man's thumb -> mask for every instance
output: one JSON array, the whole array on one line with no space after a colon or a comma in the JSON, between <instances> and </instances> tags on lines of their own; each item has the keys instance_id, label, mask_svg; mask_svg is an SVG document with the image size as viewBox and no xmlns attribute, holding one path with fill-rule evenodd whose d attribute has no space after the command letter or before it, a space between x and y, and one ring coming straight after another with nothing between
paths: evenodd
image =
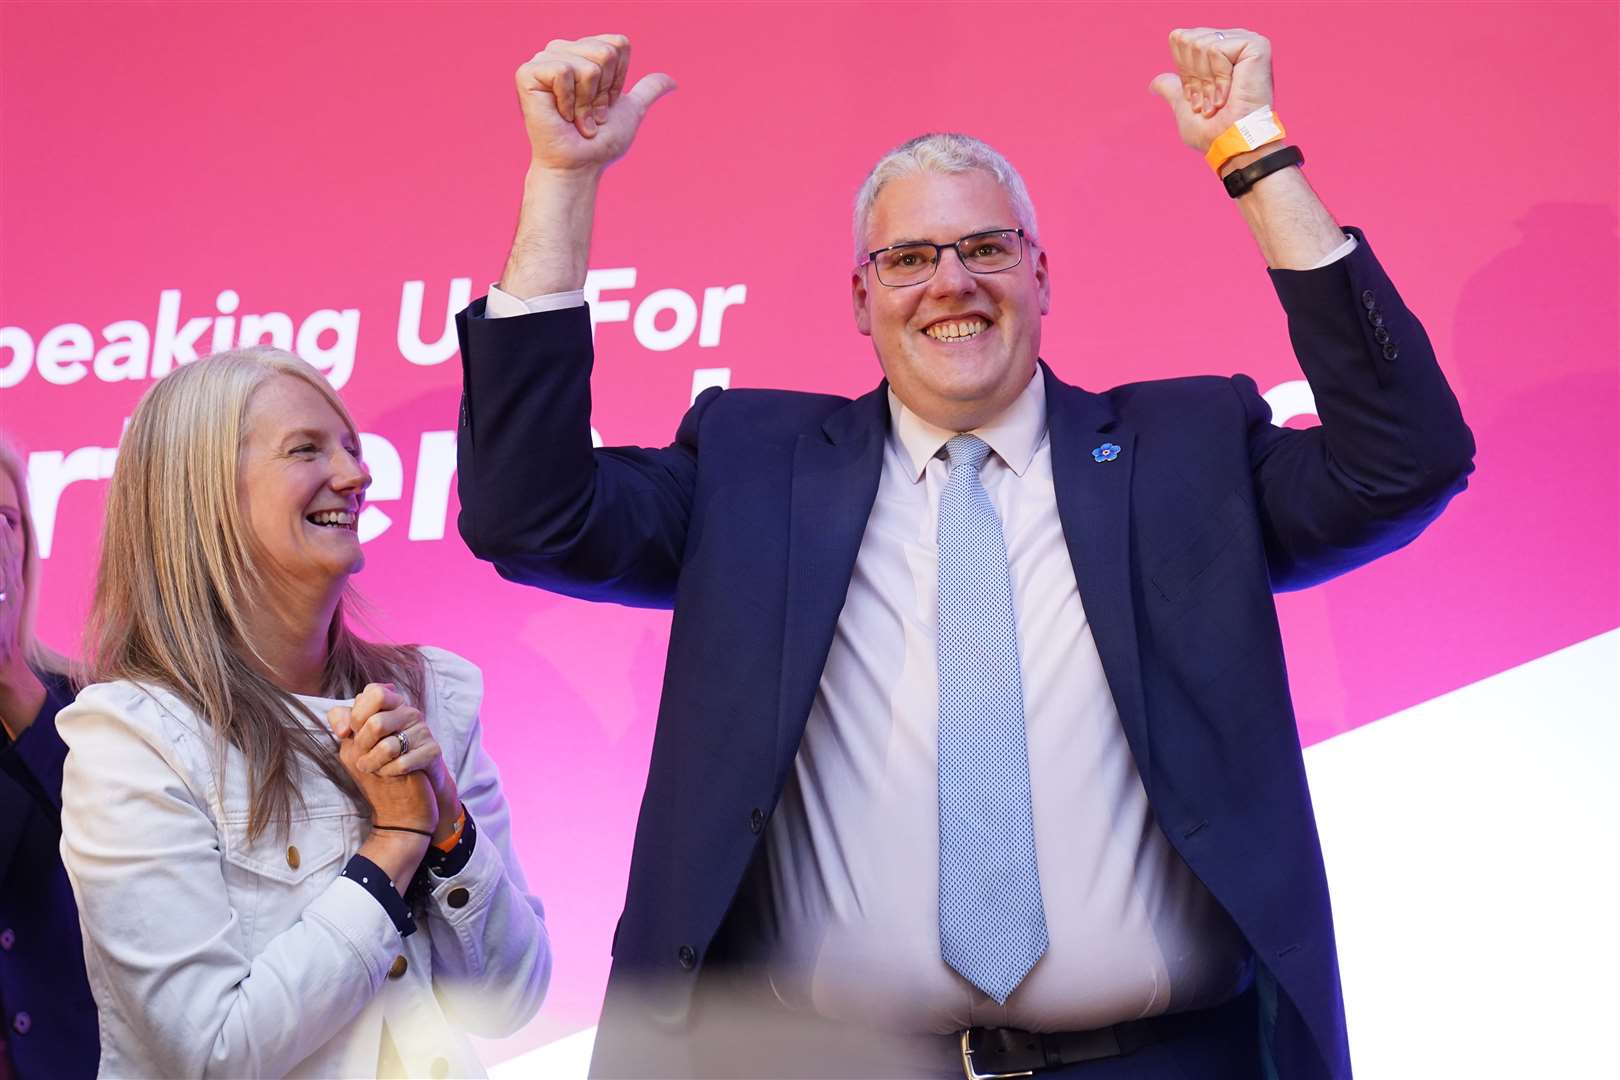
<instances>
[{"instance_id":1,"label":"man's thumb","mask_svg":"<svg viewBox=\"0 0 1620 1080\"><path fill-rule=\"evenodd\" d=\"M665 73L652 73L641 78L627 93L645 112L658 99L677 88L675 80Z\"/></svg>"},{"instance_id":2,"label":"man's thumb","mask_svg":"<svg viewBox=\"0 0 1620 1080\"><path fill-rule=\"evenodd\" d=\"M1163 99L1174 109L1183 99L1183 90L1181 81L1177 75L1168 72L1164 72L1155 77L1150 83L1149 87L1150 91Z\"/></svg>"}]
</instances>

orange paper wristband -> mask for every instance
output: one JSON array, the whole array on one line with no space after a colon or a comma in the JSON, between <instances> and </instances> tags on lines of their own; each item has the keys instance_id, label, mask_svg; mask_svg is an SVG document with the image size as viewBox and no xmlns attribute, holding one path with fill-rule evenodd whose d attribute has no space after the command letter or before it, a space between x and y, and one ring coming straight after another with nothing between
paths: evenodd
<instances>
[{"instance_id":1,"label":"orange paper wristband","mask_svg":"<svg viewBox=\"0 0 1620 1080\"><path fill-rule=\"evenodd\" d=\"M465 829L466 815L464 806L457 818L456 826L452 834L442 842L432 844L435 848L445 853L452 852L460 839Z\"/></svg>"},{"instance_id":2,"label":"orange paper wristband","mask_svg":"<svg viewBox=\"0 0 1620 1080\"><path fill-rule=\"evenodd\" d=\"M1232 158L1285 138L1286 131L1270 105L1254 111L1235 122L1218 136L1206 152L1206 160L1217 173Z\"/></svg>"}]
</instances>

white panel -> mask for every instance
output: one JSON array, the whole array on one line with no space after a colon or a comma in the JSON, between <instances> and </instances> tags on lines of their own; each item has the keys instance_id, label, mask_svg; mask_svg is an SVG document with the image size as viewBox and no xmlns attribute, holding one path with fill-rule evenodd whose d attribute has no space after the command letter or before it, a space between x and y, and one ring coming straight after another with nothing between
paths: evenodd
<instances>
[{"instance_id":1,"label":"white panel","mask_svg":"<svg viewBox=\"0 0 1620 1080\"><path fill-rule=\"evenodd\" d=\"M1609 632L1309 748L1306 760L1332 888L1354 1064L1358 1075L1382 1078L1578 1078L1615 1076L1613 1027L1620 1004L1614 976L1620 965L1616 926L1620 816L1620 632Z\"/></svg>"}]
</instances>

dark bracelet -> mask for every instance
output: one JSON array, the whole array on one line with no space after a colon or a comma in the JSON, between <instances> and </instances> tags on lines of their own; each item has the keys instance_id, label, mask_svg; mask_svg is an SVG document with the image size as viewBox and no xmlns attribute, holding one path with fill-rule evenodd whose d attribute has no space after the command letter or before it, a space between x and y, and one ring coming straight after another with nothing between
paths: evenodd
<instances>
[{"instance_id":1,"label":"dark bracelet","mask_svg":"<svg viewBox=\"0 0 1620 1080\"><path fill-rule=\"evenodd\" d=\"M372 827L373 830L402 832L414 834L429 838L430 842L433 835L432 831L427 831L414 828L373 824Z\"/></svg>"},{"instance_id":2,"label":"dark bracelet","mask_svg":"<svg viewBox=\"0 0 1620 1080\"><path fill-rule=\"evenodd\" d=\"M1235 199L1245 194L1260 180L1284 168L1304 164L1304 156L1297 146L1288 146L1267 155L1243 168L1234 171L1223 178L1223 183L1229 196Z\"/></svg>"}]
</instances>

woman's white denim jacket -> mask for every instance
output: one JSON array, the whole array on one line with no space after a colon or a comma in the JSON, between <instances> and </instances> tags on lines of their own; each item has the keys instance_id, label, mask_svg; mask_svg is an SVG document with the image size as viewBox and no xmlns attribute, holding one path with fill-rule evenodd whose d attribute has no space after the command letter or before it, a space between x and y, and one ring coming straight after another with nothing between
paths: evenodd
<instances>
[{"instance_id":1,"label":"woman's white denim jacket","mask_svg":"<svg viewBox=\"0 0 1620 1080\"><path fill-rule=\"evenodd\" d=\"M478 713L483 687L479 669L452 653L424 647L427 675L423 715L442 748L477 832L472 857L457 875L439 880L416 909L417 931L403 939L379 901L339 873L362 843L366 821L335 785L304 763L289 834L272 827L248 841L249 793L243 757L232 747L222 783L218 782L213 730L168 692L126 682L91 685L56 720L69 751L63 781L62 854L78 901L90 984L99 1009L102 1076L376 1076L386 1030L407 1075L432 1077L485 1075L466 1033L495 1038L513 1033L536 1013L549 980L550 952L541 904L529 891L511 846L508 809L495 766L480 745ZM331 699L305 698L323 728Z\"/></svg>"}]
</instances>

